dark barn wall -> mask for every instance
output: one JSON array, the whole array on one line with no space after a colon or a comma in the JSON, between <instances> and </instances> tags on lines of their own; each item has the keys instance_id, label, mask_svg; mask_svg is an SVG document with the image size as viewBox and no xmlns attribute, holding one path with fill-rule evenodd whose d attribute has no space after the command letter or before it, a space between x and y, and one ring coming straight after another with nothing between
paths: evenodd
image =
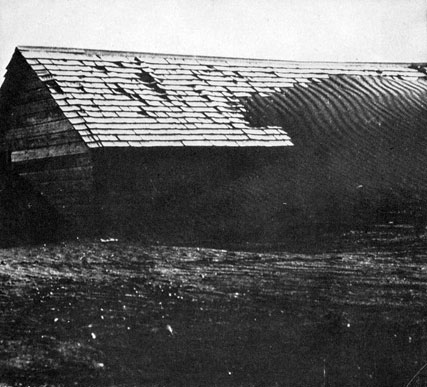
<instances>
[{"instance_id":1,"label":"dark barn wall","mask_svg":"<svg viewBox=\"0 0 427 387\"><path fill-rule=\"evenodd\" d=\"M40 81L32 70L19 54L15 54L14 58L8 68L5 81L1 89L0 104L0 112L2 132L0 143L3 154L8 154L11 162L9 168L26 180L32 185L35 193L40 193L57 212L58 216L58 225L61 225L62 231L80 230L87 227L93 218L92 203L92 166L89 152L76 131L65 117L51 95L48 90L49 79L45 82Z\"/></svg>"},{"instance_id":2,"label":"dark barn wall","mask_svg":"<svg viewBox=\"0 0 427 387\"><path fill-rule=\"evenodd\" d=\"M207 148L151 149L105 149L94 154L97 200L103 231L119 230L129 234L138 233L161 237L199 241L208 240L235 241L280 241L306 233L332 231L339 227L353 227L391 221L407 223L425 221L425 174L417 164L424 155L424 150L414 144L415 153L398 156L389 150L390 144L384 144L381 133L373 133L369 140L373 143L362 148L354 146L354 140L332 145L307 143L305 147L298 147L298 135L294 148L220 149Z\"/></svg>"},{"instance_id":3,"label":"dark barn wall","mask_svg":"<svg viewBox=\"0 0 427 387\"><path fill-rule=\"evenodd\" d=\"M195 241L221 240L225 241L269 239L280 231L277 214L281 211L287 197L285 171L291 148L206 148L150 148L128 149L122 148L97 150L93 154L100 225L104 233L117 231L127 234L140 233L164 239ZM278 178L267 173L272 170L281 171L282 177L279 184L266 185L267 181Z\"/></svg>"},{"instance_id":4,"label":"dark barn wall","mask_svg":"<svg viewBox=\"0 0 427 387\"><path fill-rule=\"evenodd\" d=\"M93 200L93 187L92 166L90 157L86 154L52 157L13 163L13 171L31 182L36 192L40 193L57 212L58 216L58 232L67 234L82 233L92 229L94 213Z\"/></svg>"},{"instance_id":5,"label":"dark barn wall","mask_svg":"<svg viewBox=\"0 0 427 387\"><path fill-rule=\"evenodd\" d=\"M166 239L193 241L243 241L276 242L303 235L336 230L343 227L356 227L390 221L409 223L425 219L425 198L423 184L427 177L416 164L425 151L414 145L416 153L399 156L389 150L390 143L384 144L381 132L372 133L371 138L360 140L373 142L362 149L353 138L339 143L335 141L330 144L307 128L306 135L311 139L301 145L301 136L295 134L295 147L281 148L182 148L106 149L93 151L94 171L100 229L104 232L146 235Z\"/></svg>"}]
</instances>

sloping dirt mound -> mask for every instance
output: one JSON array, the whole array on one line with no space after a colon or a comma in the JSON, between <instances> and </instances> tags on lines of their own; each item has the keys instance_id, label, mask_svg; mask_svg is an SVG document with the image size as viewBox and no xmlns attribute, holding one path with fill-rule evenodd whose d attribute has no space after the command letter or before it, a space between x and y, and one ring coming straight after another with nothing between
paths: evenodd
<instances>
[{"instance_id":1,"label":"sloping dirt mound","mask_svg":"<svg viewBox=\"0 0 427 387\"><path fill-rule=\"evenodd\" d=\"M3 172L0 176L0 246L7 246L24 243L30 243L55 240L57 229L59 221L57 213L44 197L39 193L35 191L30 183L16 174Z\"/></svg>"}]
</instances>

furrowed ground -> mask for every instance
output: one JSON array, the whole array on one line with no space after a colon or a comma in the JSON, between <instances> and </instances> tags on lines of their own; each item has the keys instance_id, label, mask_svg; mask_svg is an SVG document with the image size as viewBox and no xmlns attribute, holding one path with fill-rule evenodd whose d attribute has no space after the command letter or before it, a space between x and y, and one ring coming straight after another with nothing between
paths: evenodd
<instances>
[{"instance_id":1,"label":"furrowed ground","mask_svg":"<svg viewBox=\"0 0 427 387\"><path fill-rule=\"evenodd\" d=\"M73 241L39 246L1 249L0 257L0 386L322 386L403 386L427 360L427 244L425 237L415 238L409 228L377 228L369 233L352 232L337 237L325 252L309 252L303 248L290 250L284 247L277 251L251 247L252 251L156 246L117 241L105 243L98 240Z\"/></svg>"}]
</instances>

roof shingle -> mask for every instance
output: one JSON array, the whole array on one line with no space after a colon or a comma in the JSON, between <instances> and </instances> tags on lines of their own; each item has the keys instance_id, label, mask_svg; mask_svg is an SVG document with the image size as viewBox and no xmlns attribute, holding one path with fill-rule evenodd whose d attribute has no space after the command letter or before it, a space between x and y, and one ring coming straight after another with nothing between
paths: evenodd
<instances>
[{"instance_id":1,"label":"roof shingle","mask_svg":"<svg viewBox=\"0 0 427 387\"><path fill-rule=\"evenodd\" d=\"M362 64L302 63L279 61L202 57L54 48L28 47L19 47L18 50L36 73L45 83L65 114L75 126L89 147L108 146L288 146L293 145L284 127L268 125L269 119L256 126L249 118L244 98L276 96L283 94L289 89L299 88L301 94L308 88L334 76L369 77L375 78L384 77L409 83L416 89L418 78L425 78L424 67L399 64ZM310 103L310 96L305 96L303 103ZM367 88L376 86L366 84ZM394 86L397 90L401 85Z\"/></svg>"}]
</instances>

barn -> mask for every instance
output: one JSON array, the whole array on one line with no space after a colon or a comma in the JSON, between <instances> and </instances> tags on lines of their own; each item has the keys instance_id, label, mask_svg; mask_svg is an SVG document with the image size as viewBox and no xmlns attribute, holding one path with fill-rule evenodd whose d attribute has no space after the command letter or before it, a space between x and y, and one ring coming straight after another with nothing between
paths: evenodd
<instances>
[{"instance_id":1,"label":"barn","mask_svg":"<svg viewBox=\"0 0 427 387\"><path fill-rule=\"evenodd\" d=\"M188 240L263 240L280 238L295 225L373 222L424 216L427 182L426 162L427 158L427 67L423 64L361 63L325 63L260 60L43 47L17 47L9 64L0 93L0 139L2 168L28 182L58 214L58 227L64 233L135 233Z\"/></svg>"}]
</instances>

